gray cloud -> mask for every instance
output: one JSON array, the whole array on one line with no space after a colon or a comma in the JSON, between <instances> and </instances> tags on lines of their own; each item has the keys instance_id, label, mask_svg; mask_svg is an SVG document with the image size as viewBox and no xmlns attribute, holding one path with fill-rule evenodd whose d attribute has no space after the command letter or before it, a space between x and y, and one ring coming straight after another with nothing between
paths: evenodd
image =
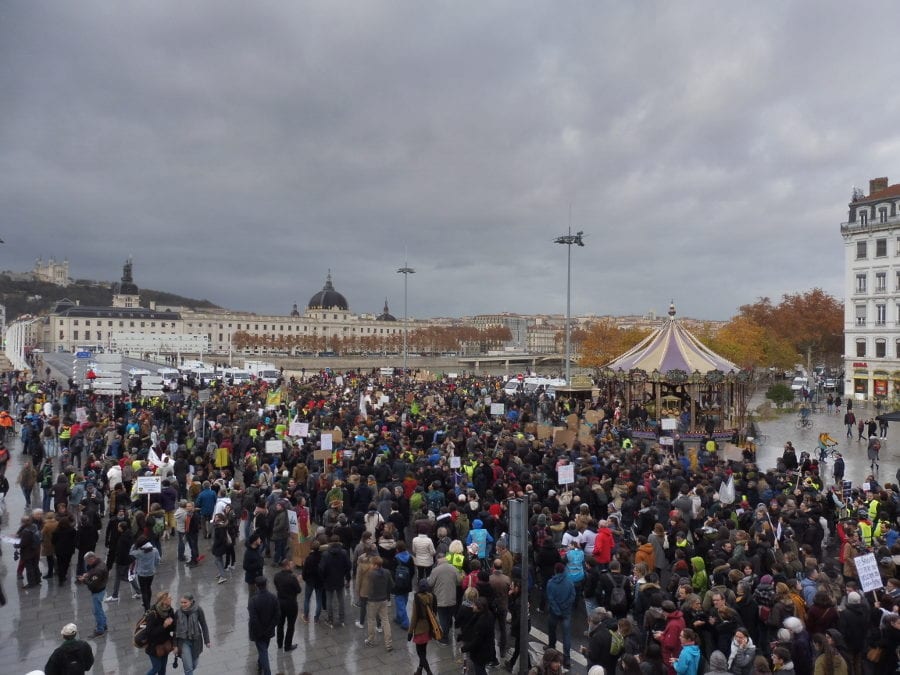
<instances>
[{"instance_id":1,"label":"gray cloud","mask_svg":"<svg viewBox=\"0 0 900 675\"><path fill-rule=\"evenodd\" d=\"M842 6L808 2L743 6L719 3L386 3L84 2L6 3L0 10L0 199L4 207L0 267L25 270L36 256L68 256L74 277L115 279L125 258L133 254L138 285L201 297L238 309L285 313L320 289L328 268L355 311L379 311L387 295L395 314L402 310L403 278L395 272L406 256L418 273L409 279L409 313L420 317L500 311L561 312L565 310L565 248L551 243L569 225L588 234L586 248L573 250L576 313L660 312L674 296L682 314L725 319L746 301L817 286L842 295L842 243L837 225L845 219L850 188L880 174L899 182L897 121L900 97L892 75L900 50L894 35L900 8L889 2Z\"/></svg>"}]
</instances>

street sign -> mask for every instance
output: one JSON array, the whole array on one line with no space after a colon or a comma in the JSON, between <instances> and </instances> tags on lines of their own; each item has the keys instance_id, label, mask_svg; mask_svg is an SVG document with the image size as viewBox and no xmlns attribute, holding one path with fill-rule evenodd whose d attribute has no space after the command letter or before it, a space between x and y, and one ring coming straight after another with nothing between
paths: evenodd
<instances>
[{"instance_id":1,"label":"street sign","mask_svg":"<svg viewBox=\"0 0 900 675\"><path fill-rule=\"evenodd\" d=\"M80 351L75 353L75 357L78 359L90 359L92 355L93 354L89 351Z\"/></svg>"}]
</instances>

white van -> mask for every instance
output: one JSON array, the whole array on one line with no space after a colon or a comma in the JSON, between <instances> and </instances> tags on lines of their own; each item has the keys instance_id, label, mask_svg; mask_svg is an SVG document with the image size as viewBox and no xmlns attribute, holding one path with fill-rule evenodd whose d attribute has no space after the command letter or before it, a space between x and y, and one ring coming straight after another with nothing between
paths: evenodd
<instances>
[{"instance_id":1,"label":"white van","mask_svg":"<svg viewBox=\"0 0 900 675\"><path fill-rule=\"evenodd\" d=\"M157 369L157 375L161 377L162 379L163 386L169 389L176 389L181 375L180 371L174 368L164 367Z\"/></svg>"},{"instance_id":2,"label":"white van","mask_svg":"<svg viewBox=\"0 0 900 675\"><path fill-rule=\"evenodd\" d=\"M517 377L513 377L506 382L503 387L504 392L509 396L513 396L517 393L521 391L523 386L523 381Z\"/></svg>"},{"instance_id":3,"label":"white van","mask_svg":"<svg viewBox=\"0 0 900 675\"><path fill-rule=\"evenodd\" d=\"M225 382L235 385L240 385L249 382L252 378L250 372L248 371L236 368L226 368L221 371L220 375Z\"/></svg>"}]
</instances>

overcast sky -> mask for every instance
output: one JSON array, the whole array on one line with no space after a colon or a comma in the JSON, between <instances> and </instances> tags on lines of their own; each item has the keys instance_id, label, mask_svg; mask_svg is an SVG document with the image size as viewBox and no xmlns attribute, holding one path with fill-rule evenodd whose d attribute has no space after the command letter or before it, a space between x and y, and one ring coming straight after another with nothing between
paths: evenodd
<instances>
[{"instance_id":1,"label":"overcast sky","mask_svg":"<svg viewBox=\"0 0 900 675\"><path fill-rule=\"evenodd\" d=\"M498 312L565 313L566 249L552 241L571 227L585 232L585 248L573 248L573 314L664 312L673 297L681 315L727 319L744 303L819 286L842 297L843 243L839 231L853 187L879 175L900 183L899 3L801 2L350 2L118 2L9 0L0 5L0 267L25 272L39 256L69 257L72 277L116 280L130 255L137 285L209 300L234 309L283 314L321 289L328 269L354 312L379 312L387 296L394 315L403 316L403 259L418 272L409 278L409 315L423 317Z\"/></svg>"}]
</instances>

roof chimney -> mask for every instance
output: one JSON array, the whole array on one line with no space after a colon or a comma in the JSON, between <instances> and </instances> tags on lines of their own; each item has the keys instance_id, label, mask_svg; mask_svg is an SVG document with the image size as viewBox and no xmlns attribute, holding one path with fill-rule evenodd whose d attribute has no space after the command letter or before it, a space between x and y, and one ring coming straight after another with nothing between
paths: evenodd
<instances>
[{"instance_id":1,"label":"roof chimney","mask_svg":"<svg viewBox=\"0 0 900 675\"><path fill-rule=\"evenodd\" d=\"M872 195L876 193L888 189L888 177L873 178L869 182L870 187L869 194Z\"/></svg>"}]
</instances>

